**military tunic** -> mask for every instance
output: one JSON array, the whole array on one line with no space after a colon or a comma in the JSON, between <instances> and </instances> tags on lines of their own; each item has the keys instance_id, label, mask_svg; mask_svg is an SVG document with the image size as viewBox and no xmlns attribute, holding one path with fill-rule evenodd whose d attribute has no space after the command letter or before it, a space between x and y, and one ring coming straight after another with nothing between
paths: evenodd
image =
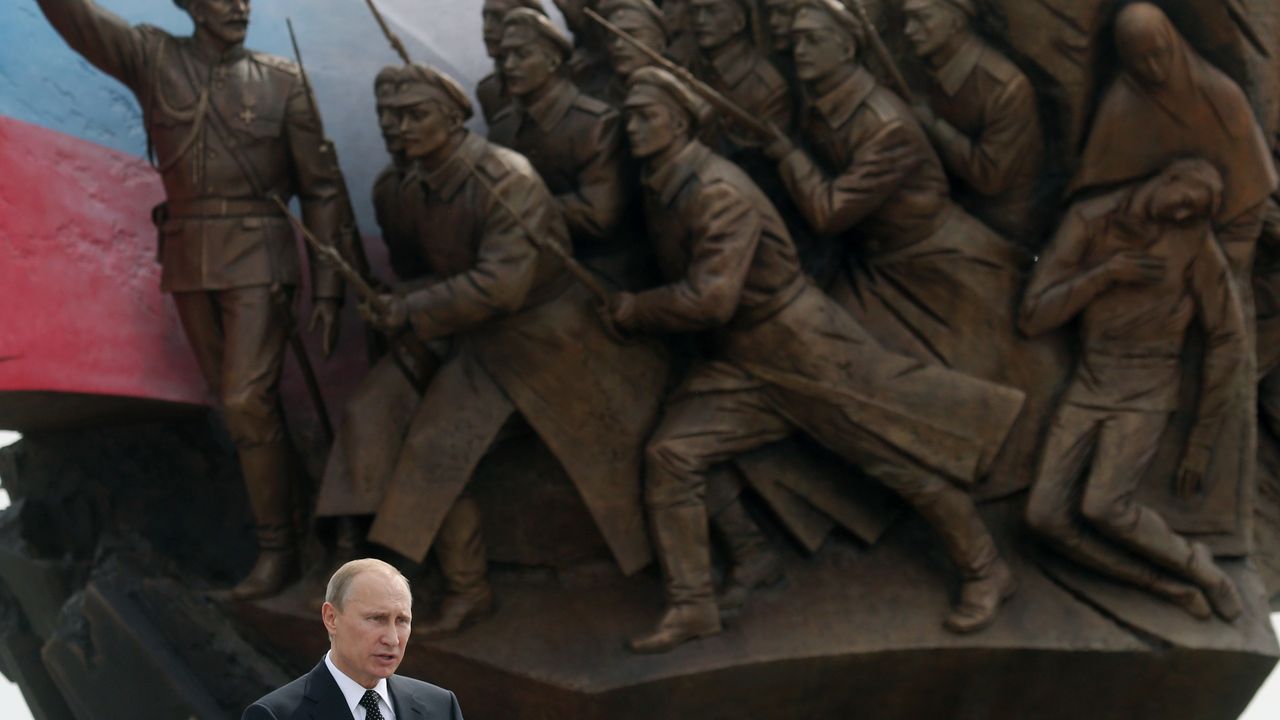
<instances>
[{"instance_id":1,"label":"military tunic","mask_svg":"<svg viewBox=\"0 0 1280 720\"><path fill-rule=\"evenodd\" d=\"M407 296L413 330L424 340L448 340L452 347L414 415L387 490L379 505L369 538L419 561L428 552L450 509L508 417L518 410L565 467L624 572L633 573L648 562L650 553L640 501L639 465L643 440L650 429L660 400L651 389L665 383L666 362L642 346L624 347L608 339L590 307L591 301L552 254L538 250L469 166L483 177L533 230L548 240L571 248L566 227L545 186L525 158L470 133L447 165L425 177L410 177L404 184L428 263L439 281Z\"/></svg>"},{"instance_id":2,"label":"military tunic","mask_svg":"<svg viewBox=\"0 0 1280 720\"><path fill-rule=\"evenodd\" d=\"M1027 410L983 492L1000 495L1025 486L1030 476L1043 423L1066 376L1068 357L1060 336L1027 341L1015 331L1016 302L1021 288L1022 252L951 202L943 169L927 137L905 104L878 84L866 69L859 67L844 82L823 96L811 99L803 134L819 161L797 148L781 160L780 172L788 191L815 232L844 243L842 266L830 292L887 349L1019 388L1028 393Z\"/></svg>"},{"instance_id":3,"label":"military tunic","mask_svg":"<svg viewBox=\"0 0 1280 720\"><path fill-rule=\"evenodd\" d=\"M1036 222L1034 200L1043 162L1044 142L1034 90L1026 77L1014 64L972 35L949 62L932 73L930 104L938 118L926 128L947 169L960 183L956 199L965 209L1005 236L1033 249L1041 243Z\"/></svg>"},{"instance_id":4,"label":"military tunic","mask_svg":"<svg viewBox=\"0 0 1280 720\"><path fill-rule=\"evenodd\" d=\"M284 308L277 301L301 280L294 231L271 198L299 197L307 225L323 240L339 240L341 176L332 153L324 153L320 121L312 111L298 68L288 61L237 47L220 57L191 38L178 38L151 26L134 26L87 0L39 0L40 7L66 42L95 66L124 83L137 97L167 197L161 229L162 290L173 293L180 317L205 378L224 406L231 437L241 449L283 442L277 392L286 339ZM312 289L317 298L339 298L343 292L340 277L324 265L313 263Z\"/></svg>"},{"instance_id":5,"label":"military tunic","mask_svg":"<svg viewBox=\"0 0 1280 720\"><path fill-rule=\"evenodd\" d=\"M491 124L499 112L506 108L511 102L511 98L499 73L495 71L485 76L476 85L476 96L481 108L481 113L487 123Z\"/></svg>"}]
</instances>

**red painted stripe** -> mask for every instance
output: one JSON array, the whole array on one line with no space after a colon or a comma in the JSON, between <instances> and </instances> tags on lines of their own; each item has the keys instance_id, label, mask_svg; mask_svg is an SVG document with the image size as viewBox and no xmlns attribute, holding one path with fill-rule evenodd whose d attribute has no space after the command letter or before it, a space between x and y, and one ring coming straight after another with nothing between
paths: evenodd
<instances>
[{"instance_id":1,"label":"red painted stripe","mask_svg":"<svg viewBox=\"0 0 1280 720\"><path fill-rule=\"evenodd\" d=\"M204 403L207 394L169 299L159 292L159 267L155 260L155 235L147 211L163 197L158 177L141 159L40 127L0 117L0 359L0 418L9 393L55 392L179 403Z\"/></svg>"}]
</instances>

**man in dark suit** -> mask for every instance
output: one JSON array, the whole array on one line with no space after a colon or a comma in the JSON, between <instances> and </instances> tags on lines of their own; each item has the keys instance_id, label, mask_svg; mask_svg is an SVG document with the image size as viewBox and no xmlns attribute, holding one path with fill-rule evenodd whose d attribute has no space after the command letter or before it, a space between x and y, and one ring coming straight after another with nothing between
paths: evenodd
<instances>
[{"instance_id":1,"label":"man in dark suit","mask_svg":"<svg viewBox=\"0 0 1280 720\"><path fill-rule=\"evenodd\" d=\"M260 699L245 710L241 720L279 720L308 718L320 720L463 720L459 704L452 692L424 682L393 674L403 658L410 632L412 599L408 582L394 567L375 559L359 559L343 565L329 581L321 616L331 641L331 650L311 672Z\"/></svg>"}]
</instances>

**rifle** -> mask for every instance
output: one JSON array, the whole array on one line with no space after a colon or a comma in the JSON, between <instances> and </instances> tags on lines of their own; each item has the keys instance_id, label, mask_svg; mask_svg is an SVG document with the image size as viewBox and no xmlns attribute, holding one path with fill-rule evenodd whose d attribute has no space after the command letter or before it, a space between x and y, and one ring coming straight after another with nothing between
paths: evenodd
<instances>
[{"instance_id":1,"label":"rifle","mask_svg":"<svg viewBox=\"0 0 1280 720\"><path fill-rule=\"evenodd\" d=\"M913 100L913 94L906 80L888 50L874 24L871 20L861 0L847 0L846 4L863 26L864 33L884 71L889 75L890 83L898 93L903 100L910 104Z\"/></svg>"},{"instance_id":2,"label":"rifle","mask_svg":"<svg viewBox=\"0 0 1280 720\"><path fill-rule=\"evenodd\" d=\"M633 37L628 33L606 19L590 8L584 8L583 13L614 35L622 39L655 63L684 82L716 108L730 115L733 120L765 138L774 138L775 131L755 116L698 78L687 69L673 62L645 43Z\"/></svg>"},{"instance_id":3,"label":"rifle","mask_svg":"<svg viewBox=\"0 0 1280 720\"><path fill-rule=\"evenodd\" d=\"M364 247L355 224L355 214L348 186L344 178L339 184L339 201L342 210L350 225L347 229L350 241L352 258L359 272L368 277L370 273L370 267ZM324 133L321 118L313 90L306 70L292 23L290 18L286 18L286 23L299 69L302 82L311 112L321 126L322 139L320 152L329 154L337 165L337 155L335 143Z\"/></svg>"},{"instance_id":4,"label":"rifle","mask_svg":"<svg viewBox=\"0 0 1280 720\"><path fill-rule=\"evenodd\" d=\"M273 194L271 198L315 253L316 257L330 266L351 285L358 297L359 304L369 306L384 314L387 308L381 299L382 295L363 275L350 265L335 246L320 241L290 209L278 195ZM421 368L433 363L433 355L427 346L411 333L401 333L390 337L392 341L407 352ZM410 370L393 348L393 357L406 378L420 393L425 392L427 384L417 373Z\"/></svg>"},{"instance_id":5,"label":"rifle","mask_svg":"<svg viewBox=\"0 0 1280 720\"><path fill-rule=\"evenodd\" d=\"M611 295L594 274L569 254L564 248L553 242L549 242L533 231L521 216L497 191L493 184L466 158L458 155L469 173L476 178L503 210L510 215L533 245L541 251L547 251L562 261L569 272L580 283L601 303L607 307ZM372 0L365 1L388 42L407 67L416 68L401 40L390 28Z\"/></svg>"}]
</instances>

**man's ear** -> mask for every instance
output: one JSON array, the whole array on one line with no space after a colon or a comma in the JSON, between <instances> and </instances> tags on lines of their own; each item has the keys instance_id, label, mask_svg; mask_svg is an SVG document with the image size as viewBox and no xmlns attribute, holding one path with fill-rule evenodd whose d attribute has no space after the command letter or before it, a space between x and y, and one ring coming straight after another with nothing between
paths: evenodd
<instances>
[{"instance_id":1,"label":"man's ear","mask_svg":"<svg viewBox=\"0 0 1280 720\"><path fill-rule=\"evenodd\" d=\"M322 620L330 636L334 635L336 632L338 609L330 602L325 602L322 607Z\"/></svg>"}]
</instances>

